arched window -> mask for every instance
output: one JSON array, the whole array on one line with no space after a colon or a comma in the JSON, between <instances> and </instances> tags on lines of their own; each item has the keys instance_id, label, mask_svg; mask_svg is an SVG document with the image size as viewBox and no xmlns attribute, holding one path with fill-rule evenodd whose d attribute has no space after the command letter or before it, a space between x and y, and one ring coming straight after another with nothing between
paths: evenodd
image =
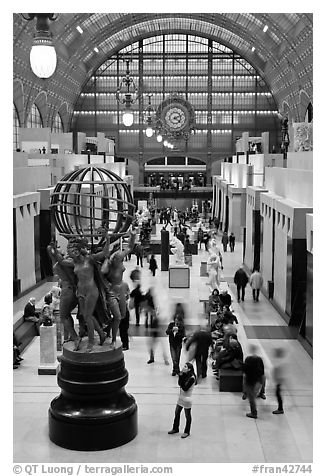
<instances>
[{"instance_id":1,"label":"arched window","mask_svg":"<svg viewBox=\"0 0 326 476\"><path fill-rule=\"evenodd\" d=\"M176 94L189 101L195 111L196 134L192 134L187 142L187 154L198 158L207 156L207 149L213 150L215 155L230 156L235 146L234 138L247 131L252 136L258 136L265 131L269 131L271 143L277 143L278 133L277 106L267 83L259 75L257 70L236 52L217 42L203 37L188 34L170 33L147 38L132 43L110 57L96 70L85 85L75 106L72 129L94 135L94 131L101 131L108 137L112 136L116 138L116 153L126 157L131 156L141 146L146 159L163 155L164 142L158 143L155 136L149 138L145 136L144 112L147 105L146 94L151 94L151 105L156 111L163 100ZM129 64L130 73L137 85L141 84L144 99L132 105L133 125L127 128L123 123L124 107L116 101L117 86L126 73L125 57L133 59ZM174 145L181 148L181 153L185 153L185 142L176 140Z\"/></svg>"},{"instance_id":2,"label":"arched window","mask_svg":"<svg viewBox=\"0 0 326 476\"><path fill-rule=\"evenodd\" d=\"M313 107L311 103L310 102L307 108L305 118L305 122L309 123L312 122L313 116Z\"/></svg>"},{"instance_id":3,"label":"arched window","mask_svg":"<svg viewBox=\"0 0 326 476\"><path fill-rule=\"evenodd\" d=\"M53 121L52 128L52 132L55 133L63 133L64 131L64 129L62 119L59 113L57 113Z\"/></svg>"},{"instance_id":4,"label":"arched window","mask_svg":"<svg viewBox=\"0 0 326 476\"><path fill-rule=\"evenodd\" d=\"M13 105L13 149L15 152L18 147L19 149L19 129L20 125L17 111L15 105Z\"/></svg>"},{"instance_id":5,"label":"arched window","mask_svg":"<svg viewBox=\"0 0 326 476\"><path fill-rule=\"evenodd\" d=\"M27 119L27 128L42 128L43 126L42 120L40 112L38 108L34 103L31 108L31 110Z\"/></svg>"}]
</instances>

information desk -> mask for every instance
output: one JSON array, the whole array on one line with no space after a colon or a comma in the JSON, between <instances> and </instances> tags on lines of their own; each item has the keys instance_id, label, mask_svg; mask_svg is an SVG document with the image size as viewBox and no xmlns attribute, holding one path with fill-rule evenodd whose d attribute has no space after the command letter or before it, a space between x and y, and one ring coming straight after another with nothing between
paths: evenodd
<instances>
[{"instance_id":1,"label":"information desk","mask_svg":"<svg viewBox=\"0 0 326 476\"><path fill-rule=\"evenodd\" d=\"M173 265L169 266L169 288L189 288L190 286L190 270L189 266L185 265Z\"/></svg>"}]
</instances>

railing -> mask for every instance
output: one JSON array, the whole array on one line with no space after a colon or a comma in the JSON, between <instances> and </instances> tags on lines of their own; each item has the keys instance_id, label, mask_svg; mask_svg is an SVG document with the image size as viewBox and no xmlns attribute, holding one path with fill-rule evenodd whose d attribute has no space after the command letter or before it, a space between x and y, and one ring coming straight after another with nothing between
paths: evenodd
<instances>
[{"instance_id":1,"label":"railing","mask_svg":"<svg viewBox=\"0 0 326 476\"><path fill-rule=\"evenodd\" d=\"M145 196L147 197L152 194L153 199L158 198L172 198L191 198L206 197L211 198L213 191L213 187L194 187L190 189L186 190L181 189L177 190L168 189L162 190L158 187L151 187L139 186L134 188L134 198L140 198Z\"/></svg>"}]
</instances>

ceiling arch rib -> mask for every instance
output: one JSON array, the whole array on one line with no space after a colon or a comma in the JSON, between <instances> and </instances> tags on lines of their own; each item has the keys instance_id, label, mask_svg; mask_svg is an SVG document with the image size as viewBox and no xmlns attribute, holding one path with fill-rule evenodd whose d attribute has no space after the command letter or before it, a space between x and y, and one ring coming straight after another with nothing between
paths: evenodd
<instances>
[{"instance_id":1,"label":"ceiling arch rib","mask_svg":"<svg viewBox=\"0 0 326 476\"><path fill-rule=\"evenodd\" d=\"M48 91L55 90L59 100L67 100L71 109L87 76L110 55L122 47L121 38L111 51L108 45L102 54L90 55L95 47L109 36L117 39L116 34L121 30L129 33L124 44L131 43L140 38L157 34L161 29L159 24L157 33L153 31L152 21L161 24L164 17L166 28L174 28L175 18L184 19L191 34L199 34L225 44L237 52L254 66L267 83L280 104L285 98L292 103L299 92L290 91L292 79L285 62L286 57L294 65L300 78L300 88L305 89L312 99L312 14L298 13L274 13L270 14L254 13L198 13L194 14L178 13L127 14L119 13L78 14L60 14L57 20L51 24L55 44L58 48L58 65L56 74L47 83ZM27 107L32 97L44 87L31 73L25 74L28 69L28 52L31 45L35 26L33 22L23 20L20 14L14 14L14 75L23 81ZM129 37L140 26L139 37ZM87 65L89 70L83 67L86 55L89 55ZM75 29L79 25L85 31L82 35ZM198 31L200 25L205 26L207 33ZM74 48L71 52L68 47L76 40ZM266 23L270 28L263 33L263 27ZM217 36L224 32L223 40ZM251 51L252 45L256 48L255 53ZM64 51L66 47L69 54Z\"/></svg>"},{"instance_id":2,"label":"ceiling arch rib","mask_svg":"<svg viewBox=\"0 0 326 476\"><path fill-rule=\"evenodd\" d=\"M156 20L148 20L126 28L123 30L119 30L108 38L105 34L96 38L100 54L95 54L91 46L88 46L88 51L84 59L89 70L94 70L109 56L137 39L170 32L176 32L192 34L196 33L205 37L211 38L226 45L231 49L236 51L245 58L259 70L262 76L265 64L264 56L257 53L253 54L251 48L255 40L250 38L251 42L245 41L242 37L235 33L216 25L201 21L196 20L196 31L191 28L192 19L184 18L174 18L172 22L170 17Z\"/></svg>"},{"instance_id":3,"label":"ceiling arch rib","mask_svg":"<svg viewBox=\"0 0 326 476\"><path fill-rule=\"evenodd\" d=\"M93 14L81 26L87 28L92 35L76 52L76 57L81 61L86 62L88 73L85 78L84 85L92 73L106 58L119 50L125 45L143 37L163 33L162 27L166 28L165 32L175 31L179 27L178 31L188 32L188 27L191 33L195 32L222 42L237 52L251 63L270 86L273 92L272 83L265 70L265 65L267 60L283 75L278 62L279 42L273 41L270 35L266 35L262 29L263 21L255 15L249 14L172 14L131 14L123 15L117 13L113 22L112 14ZM100 54L94 54L94 46L100 49ZM256 50L254 54L250 49L256 44ZM239 27L239 18L244 26ZM107 35L108 29L111 34L108 39Z\"/></svg>"},{"instance_id":4,"label":"ceiling arch rib","mask_svg":"<svg viewBox=\"0 0 326 476\"><path fill-rule=\"evenodd\" d=\"M167 14L156 15L143 15L139 14L137 17L137 22L133 21L123 27L120 20L114 24L110 25L111 36L108 38L107 33L107 28L104 27L91 37L91 42L85 45L86 61L89 61L90 57L93 53L94 45L99 48L105 46L105 54L107 54L109 49L117 49L118 43L114 45L114 40L124 43L133 41L135 36L148 36L153 33L156 34L162 30L173 30L196 32L215 39L217 42L220 37L223 42L227 42L232 49L236 49L242 56L248 56L251 52L251 48L255 45L257 51L263 60L271 55L271 45L265 46L262 38L258 38L260 33L259 27L255 24L249 28L240 26L240 28L238 23L226 19L220 15L190 15L183 14L171 16Z\"/></svg>"}]
</instances>

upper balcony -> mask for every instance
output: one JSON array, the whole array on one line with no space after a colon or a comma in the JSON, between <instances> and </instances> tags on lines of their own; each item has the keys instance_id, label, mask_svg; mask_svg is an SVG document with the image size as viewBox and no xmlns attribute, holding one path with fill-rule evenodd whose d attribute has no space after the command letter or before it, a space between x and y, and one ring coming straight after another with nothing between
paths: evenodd
<instances>
[{"instance_id":1,"label":"upper balcony","mask_svg":"<svg viewBox=\"0 0 326 476\"><path fill-rule=\"evenodd\" d=\"M162 190L159 186L155 187L147 186L138 186L134 188L134 198L137 200L145 199L149 197L150 193L152 199L159 198L200 198L204 200L212 198L213 187L209 186L203 187L192 187L191 189L185 190L180 189L178 190L173 189L168 189Z\"/></svg>"}]
</instances>

